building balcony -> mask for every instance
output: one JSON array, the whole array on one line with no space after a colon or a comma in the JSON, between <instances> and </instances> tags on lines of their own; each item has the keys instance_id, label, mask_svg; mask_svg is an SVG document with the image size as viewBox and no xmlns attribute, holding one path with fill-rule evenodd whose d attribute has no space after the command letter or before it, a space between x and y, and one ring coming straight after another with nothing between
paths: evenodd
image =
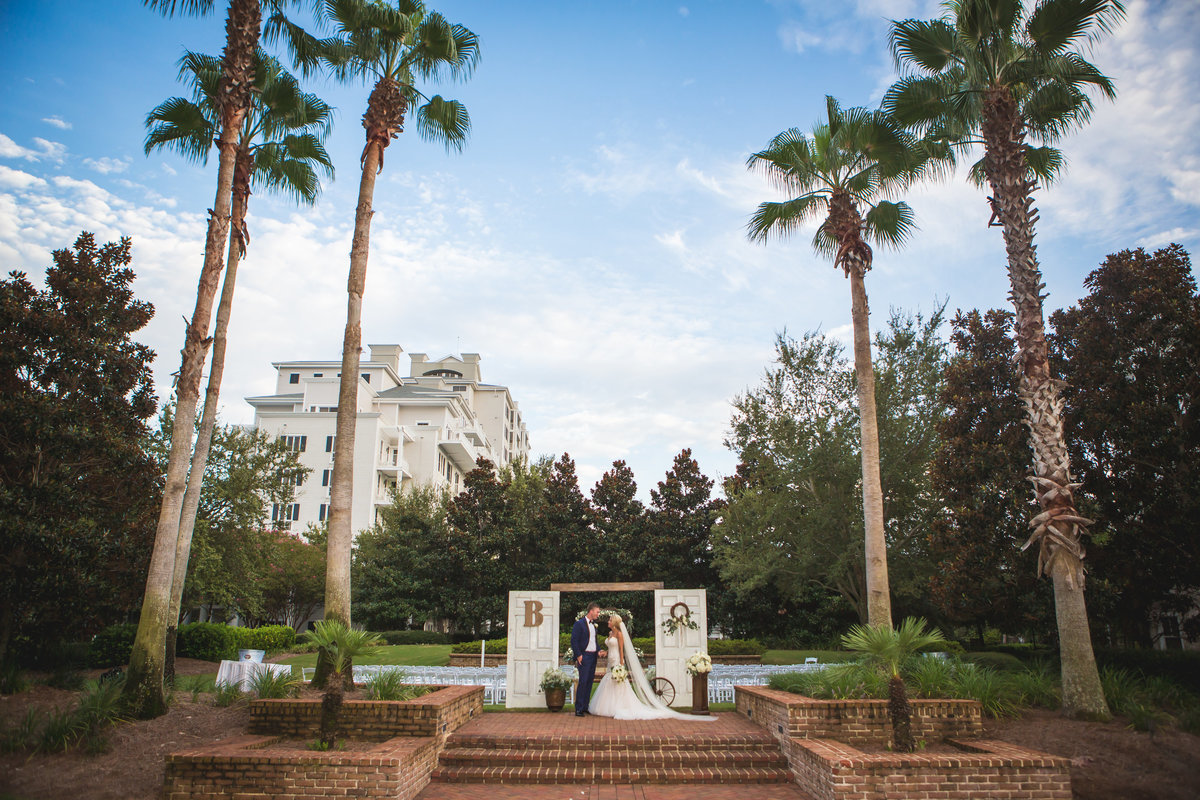
<instances>
[{"instance_id":1,"label":"building balcony","mask_svg":"<svg viewBox=\"0 0 1200 800\"><path fill-rule=\"evenodd\" d=\"M375 469L379 472L395 476L406 476L411 477L411 472L405 459L403 459L398 451L393 451L392 453L380 457L377 461Z\"/></svg>"},{"instance_id":2,"label":"building balcony","mask_svg":"<svg viewBox=\"0 0 1200 800\"><path fill-rule=\"evenodd\" d=\"M467 472L475 468L478 450L471 440L458 431L454 430L444 430L442 439L438 442L438 446L460 471Z\"/></svg>"}]
</instances>

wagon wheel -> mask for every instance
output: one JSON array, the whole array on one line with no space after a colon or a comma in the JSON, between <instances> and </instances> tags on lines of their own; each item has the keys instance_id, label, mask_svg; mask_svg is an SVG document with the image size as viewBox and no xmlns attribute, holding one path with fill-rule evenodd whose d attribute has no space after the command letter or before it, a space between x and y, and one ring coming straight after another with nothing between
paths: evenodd
<instances>
[{"instance_id":1,"label":"wagon wheel","mask_svg":"<svg viewBox=\"0 0 1200 800\"><path fill-rule=\"evenodd\" d=\"M651 687L654 692L662 701L664 705L669 706L673 703L676 695L676 691L671 681L663 677L656 677L651 682Z\"/></svg>"}]
</instances>

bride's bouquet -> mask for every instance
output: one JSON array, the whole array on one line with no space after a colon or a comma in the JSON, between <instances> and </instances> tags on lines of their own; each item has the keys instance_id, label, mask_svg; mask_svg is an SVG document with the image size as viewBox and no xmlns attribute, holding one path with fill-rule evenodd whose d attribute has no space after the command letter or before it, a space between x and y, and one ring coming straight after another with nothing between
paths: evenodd
<instances>
[{"instance_id":1,"label":"bride's bouquet","mask_svg":"<svg viewBox=\"0 0 1200 800\"><path fill-rule=\"evenodd\" d=\"M628 672L625 666L618 664L613 667L609 672L612 677L614 682L619 683L625 682L628 678Z\"/></svg>"},{"instance_id":2,"label":"bride's bouquet","mask_svg":"<svg viewBox=\"0 0 1200 800\"><path fill-rule=\"evenodd\" d=\"M712 672L712 662L710 656L705 653L697 652L688 658L686 664L686 670L689 675L696 676Z\"/></svg>"}]
</instances>

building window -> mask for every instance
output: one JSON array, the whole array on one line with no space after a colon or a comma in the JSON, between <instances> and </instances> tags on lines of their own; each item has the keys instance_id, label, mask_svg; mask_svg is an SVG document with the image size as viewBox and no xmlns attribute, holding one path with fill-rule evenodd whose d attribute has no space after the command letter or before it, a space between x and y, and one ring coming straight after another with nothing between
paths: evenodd
<instances>
[{"instance_id":1,"label":"building window","mask_svg":"<svg viewBox=\"0 0 1200 800\"><path fill-rule=\"evenodd\" d=\"M368 383L369 385L370 381L370 374L368 373L362 373L360 376L364 382Z\"/></svg>"},{"instance_id":2,"label":"building window","mask_svg":"<svg viewBox=\"0 0 1200 800\"><path fill-rule=\"evenodd\" d=\"M430 426L430 422L428 421L417 421L416 424L418 426Z\"/></svg>"},{"instance_id":3,"label":"building window","mask_svg":"<svg viewBox=\"0 0 1200 800\"><path fill-rule=\"evenodd\" d=\"M313 376L314 378L318 378L323 377L323 373L314 373Z\"/></svg>"},{"instance_id":4,"label":"building window","mask_svg":"<svg viewBox=\"0 0 1200 800\"><path fill-rule=\"evenodd\" d=\"M331 470L325 468L322 475L322 481L321 485L324 487L330 486L329 485L331 474Z\"/></svg>"},{"instance_id":5,"label":"building window","mask_svg":"<svg viewBox=\"0 0 1200 800\"><path fill-rule=\"evenodd\" d=\"M272 509L272 520L276 525L277 528L286 530L291 528L290 523L299 519L299 503L287 504L281 504L275 503Z\"/></svg>"},{"instance_id":6,"label":"building window","mask_svg":"<svg viewBox=\"0 0 1200 800\"><path fill-rule=\"evenodd\" d=\"M279 437L285 447L293 452L298 453L305 452L307 436L288 435Z\"/></svg>"},{"instance_id":7,"label":"building window","mask_svg":"<svg viewBox=\"0 0 1200 800\"><path fill-rule=\"evenodd\" d=\"M458 392L466 392L468 387L465 385L453 385L451 390Z\"/></svg>"},{"instance_id":8,"label":"building window","mask_svg":"<svg viewBox=\"0 0 1200 800\"><path fill-rule=\"evenodd\" d=\"M326 437L325 452L333 452L336 435L330 435Z\"/></svg>"},{"instance_id":9,"label":"building window","mask_svg":"<svg viewBox=\"0 0 1200 800\"><path fill-rule=\"evenodd\" d=\"M300 376L299 373L291 373L289 376L289 384L298 384Z\"/></svg>"},{"instance_id":10,"label":"building window","mask_svg":"<svg viewBox=\"0 0 1200 800\"><path fill-rule=\"evenodd\" d=\"M328 509L328 504L321 503L319 509L318 520L322 522L326 521L327 517Z\"/></svg>"},{"instance_id":11,"label":"building window","mask_svg":"<svg viewBox=\"0 0 1200 800\"><path fill-rule=\"evenodd\" d=\"M282 481L282 485L286 486L290 485L299 487L303 485L304 477L302 473L298 473L294 475L284 475Z\"/></svg>"}]
</instances>

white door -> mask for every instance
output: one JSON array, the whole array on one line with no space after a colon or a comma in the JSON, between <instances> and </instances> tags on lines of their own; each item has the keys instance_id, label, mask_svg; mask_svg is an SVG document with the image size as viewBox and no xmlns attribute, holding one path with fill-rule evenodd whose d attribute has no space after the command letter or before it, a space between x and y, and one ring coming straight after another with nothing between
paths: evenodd
<instances>
[{"instance_id":1,"label":"white door","mask_svg":"<svg viewBox=\"0 0 1200 800\"><path fill-rule=\"evenodd\" d=\"M675 687L676 695L673 705L677 707L690 707L692 702L691 677L686 671L686 659L697 652L707 653L707 626L706 589L680 590L655 590L654 615L656 650L656 676L668 678ZM663 623L673 616L680 622L685 615L696 625L695 630L680 623L673 634L664 630Z\"/></svg>"},{"instance_id":2,"label":"white door","mask_svg":"<svg viewBox=\"0 0 1200 800\"><path fill-rule=\"evenodd\" d=\"M507 687L506 708L528 708L545 707L545 698L538 688L543 672L559 664L559 592L547 591L509 592L507 663L506 673Z\"/></svg>"}]
</instances>

